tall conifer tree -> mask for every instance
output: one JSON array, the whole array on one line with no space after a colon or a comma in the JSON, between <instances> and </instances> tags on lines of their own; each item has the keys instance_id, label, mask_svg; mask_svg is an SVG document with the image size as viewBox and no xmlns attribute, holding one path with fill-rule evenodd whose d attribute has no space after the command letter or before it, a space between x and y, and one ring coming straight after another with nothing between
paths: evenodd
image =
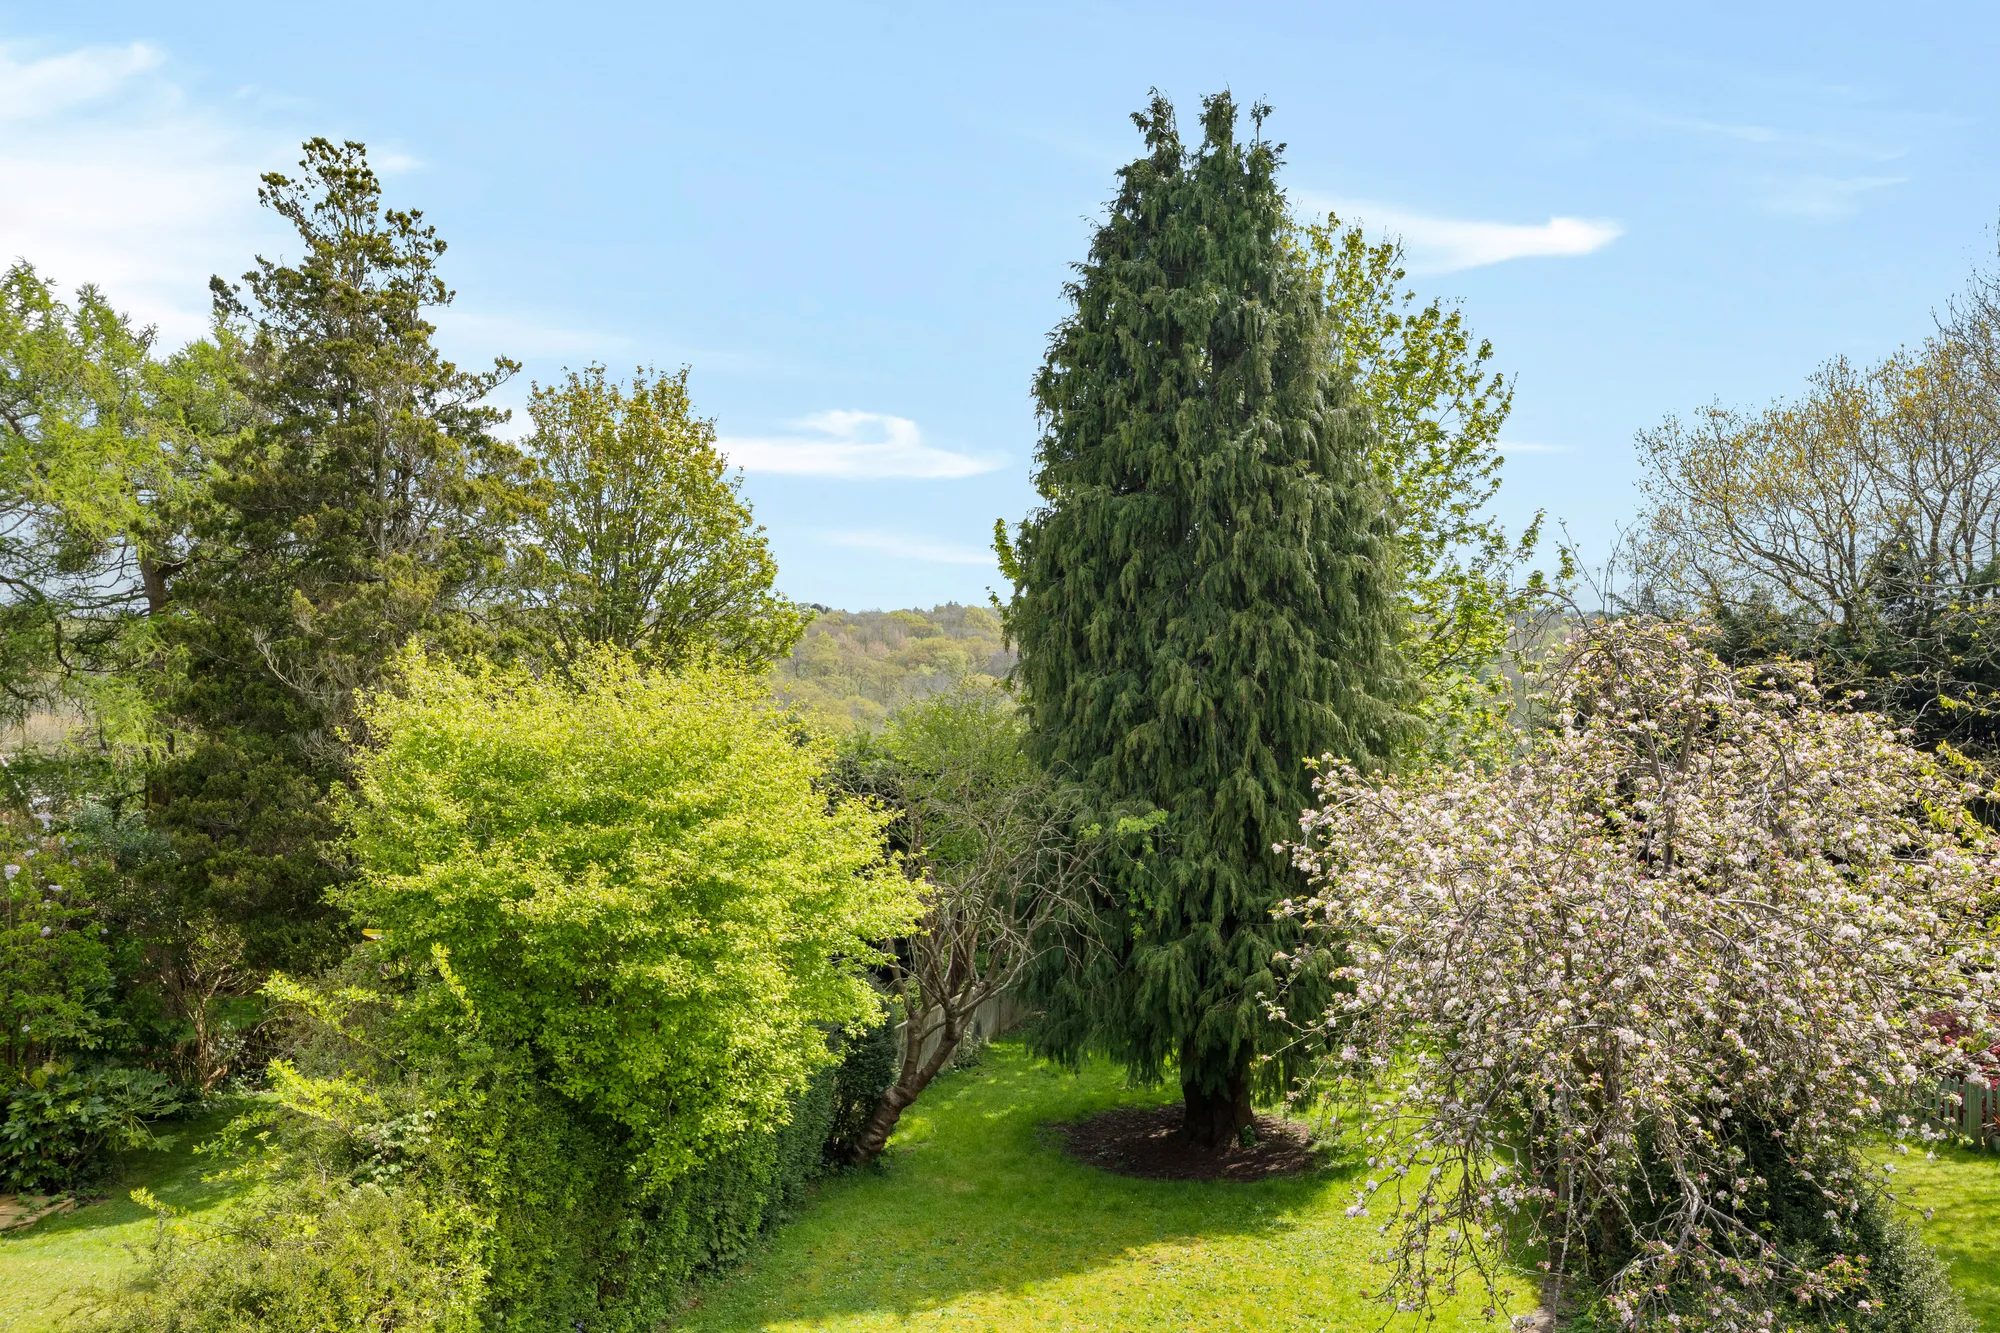
<instances>
[{"instance_id":1,"label":"tall conifer tree","mask_svg":"<svg viewBox=\"0 0 2000 1333\"><path fill-rule=\"evenodd\" d=\"M249 967L309 968L338 955L348 935L323 892L343 875L325 793L345 779L353 699L413 636L453 652L487 647L490 594L506 569L506 541L527 504L525 459L492 432L505 415L484 400L517 367L503 359L486 371L464 371L441 355L429 314L452 299L437 270L445 245L418 212L388 208L361 144L307 141L298 178L266 174L259 199L295 228L301 252L292 265L260 258L240 286L212 282L219 319L242 339L237 377L249 427L218 451L186 559L163 573L166 635L184 666L169 683L163 716L180 733L172 754L152 771L153 824L174 841L169 877L195 914L208 914L240 936Z\"/></svg>"},{"instance_id":2,"label":"tall conifer tree","mask_svg":"<svg viewBox=\"0 0 2000 1333\"><path fill-rule=\"evenodd\" d=\"M1404 732L1390 521L1367 461L1369 425L1327 356L1328 323L1275 182L1281 147L1261 138L1265 107L1251 109L1256 137L1237 141L1238 107L1226 92L1204 100L1202 143L1184 147L1169 103L1158 94L1136 120L1148 153L1120 171L1120 191L1067 292L1073 310L1054 333L1034 390L1044 425L1036 484L1044 503L1024 523L1008 563L1018 585L1009 613L1034 741L1046 761L1089 782L1109 804L1159 809L1158 854L1128 861L1102 907L1112 947L1081 971L1064 970L1059 953L1039 979L1044 1049L1070 1058L1086 1047L1109 1050L1147 1081L1179 1072L1190 1137L1209 1146L1228 1144L1250 1121L1253 1082L1284 1078L1286 1060L1258 1061L1283 1044L1260 999L1280 993L1272 957L1293 938L1270 910L1297 887L1273 843L1292 836L1310 796L1308 760L1330 752L1365 764L1388 756Z\"/></svg>"}]
</instances>

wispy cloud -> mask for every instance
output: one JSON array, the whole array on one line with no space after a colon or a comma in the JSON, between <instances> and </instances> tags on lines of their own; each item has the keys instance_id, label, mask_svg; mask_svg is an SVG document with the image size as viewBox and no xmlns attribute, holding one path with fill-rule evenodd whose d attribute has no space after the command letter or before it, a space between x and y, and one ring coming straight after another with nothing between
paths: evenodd
<instances>
[{"instance_id":1,"label":"wispy cloud","mask_svg":"<svg viewBox=\"0 0 2000 1333\"><path fill-rule=\"evenodd\" d=\"M137 44L30 55L18 46L0 46L0 265L24 258L66 287L95 282L120 306L173 341L199 334L207 323L209 275L240 273L275 233L254 196L258 173L290 159L288 137L194 105L168 76L164 54L149 46Z\"/></svg>"},{"instance_id":2,"label":"wispy cloud","mask_svg":"<svg viewBox=\"0 0 2000 1333\"><path fill-rule=\"evenodd\" d=\"M1875 161L1891 161L1906 155L1906 148L1860 135L1803 130L1751 122L1721 121L1636 107L1628 113L1641 123L1661 129L1797 153L1823 153Z\"/></svg>"},{"instance_id":3,"label":"wispy cloud","mask_svg":"<svg viewBox=\"0 0 2000 1333\"><path fill-rule=\"evenodd\" d=\"M1853 212L1863 196L1904 183L1909 178L1902 176L1852 176L1846 177L1810 174L1769 180L1764 203L1769 212L1808 218L1832 218Z\"/></svg>"},{"instance_id":4,"label":"wispy cloud","mask_svg":"<svg viewBox=\"0 0 2000 1333\"><path fill-rule=\"evenodd\" d=\"M1560 454L1572 452L1572 446L1532 442L1514 441L1500 441L1496 447L1502 455L1523 454Z\"/></svg>"},{"instance_id":5,"label":"wispy cloud","mask_svg":"<svg viewBox=\"0 0 2000 1333\"><path fill-rule=\"evenodd\" d=\"M903 559L937 563L995 567L997 562L990 550L906 534L873 530L823 531L819 536L832 545L868 551Z\"/></svg>"},{"instance_id":6,"label":"wispy cloud","mask_svg":"<svg viewBox=\"0 0 2000 1333\"><path fill-rule=\"evenodd\" d=\"M908 418L873 412L834 410L814 414L791 423L787 434L764 436L722 436L717 443L732 463L746 471L850 479L958 479L996 470L1005 460L941 449L924 442L917 424Z\"/></svg>"},{"instance_id":7,"label":"wispy cloud","mask_svg":"<svg viewBox=\"0 0 2000 1333\"><path fill-rule=\"evenodd\" d=\"M1369 230L1398 236L1403 242L1411 272L1435 274L1475 268L1517 259L1583 256L1604 248L1623 234L1623 227L1615 221L1555 215L1539 225L1440 217L1380 203L1339 199L1306 191L1293 192L1310 216L1336 212L1345 220L1358 222Z\"/></svg>"},{"instance_id":8,"label":"wispy cloud","mask_svg":"<svg viewBox=\"0 0 2000 1333\"><path fill-rule=\"evenodd\" d=\"M1711 164L1750 201L1768 213L1812 219L1833 218L1854 212L1870 194L1904 183L1909 177L1884 169L1910 155L1910 142L1957 118L1882 106L1856 107L1844 89L1789 90L1784 106L1788 123L1709 118L1627 103L1614 104L1615 112L1637 127L1710 142Z\"/></svg>"},{"instance_id":9,"label":"wispy cloud","mask_svg":"<svg viewBox=\"0 0 2000 1333\"><path fill-rule=\"evenodd\" d=\"M134 76L157 67L164 61L160 51L144 43L135 43L122 47L91 47L30 61L14 58L14 48L0 46L0 121L24 121L49 116L92 103L113 93Z\"/></svg>"}]
</instances>

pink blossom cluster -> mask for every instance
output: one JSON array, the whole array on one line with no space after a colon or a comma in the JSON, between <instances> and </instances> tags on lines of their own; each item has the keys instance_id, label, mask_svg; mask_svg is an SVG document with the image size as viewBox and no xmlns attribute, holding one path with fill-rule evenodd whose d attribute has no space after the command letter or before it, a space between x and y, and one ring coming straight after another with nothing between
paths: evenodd
<instances>
[{"instance_id":1,"label":"pink blossom cluster","mask_svg":"<svg viewBox=\"0 0 2000 1333\"><path fill-rule=\"evenodd\" d=\"M1776 1251L1748 1221L1766 1187L1744 1154L1746 1126L1761 1126L1819 1189L1837 1235L1874 1184L1855 1163L1864 1135L1929 1133L1908 1114L1945 1079L1991 1073L1992 1016L2000 1007L1994 848L1965 806L1992 793L1943 759L1918 752L1881 719L1825 700L1801 665L1729 670L1675 623L1632 621L1583 626L1538 682L1531 743L1502 771L1435 769L1392 778L1329 764L1291 852L1312 894L1281 909L1306 921L1308 944L1292 965L1332 971L1340 988L1318 1034L1332 1051L1317 1090L1360 1109L1369 1169L1349 1212L1379 1215L1393 1277L1384 1297L1418 1309L1475 1271L1495 1287L1500 1238L1530 1227L1553 1281L1587 1277L1626 1323L1731 1326L1777 1304L1854 1298L1863 1268L1844 1256L1808 1272ZM1966 1020L1957 1031L1926 1019L1942 1010Z\"/></svg>"}]
</instances>

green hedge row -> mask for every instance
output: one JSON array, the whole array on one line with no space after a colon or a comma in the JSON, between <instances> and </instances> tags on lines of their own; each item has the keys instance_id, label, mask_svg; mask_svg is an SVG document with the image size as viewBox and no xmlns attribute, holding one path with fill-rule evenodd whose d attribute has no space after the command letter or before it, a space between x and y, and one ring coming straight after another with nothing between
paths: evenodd
<instances>
[{"instance_id":1,"label":"green hedge row","mask_svg":"<svg viewBox=\"0 0 2000 1333\"><path fill-rule=\"evenodd\" d=\"M89 1322L107 1333L300 1333L331 1328L392 1328L457 1333L494 1329L582 1333L639 1333L669 1318L698 1278L737 1261L762 1233L794 1211L839 1144L841 1130L885 1083L887 1026L863 1036L808 1086L783 1124L750 1130L663 1191L649 1194L631 1168L635 1156L622 1125L571 1104L535 1078L489 1076L461 1089L454 1107L397 1136L375 1133L367 1156L347 1136L348 1156L295 1149L293 1161L315 1165L271 1174L217 1219L163 1217L144 1278L100 1305Z\"/></svg>"}]
</instances>

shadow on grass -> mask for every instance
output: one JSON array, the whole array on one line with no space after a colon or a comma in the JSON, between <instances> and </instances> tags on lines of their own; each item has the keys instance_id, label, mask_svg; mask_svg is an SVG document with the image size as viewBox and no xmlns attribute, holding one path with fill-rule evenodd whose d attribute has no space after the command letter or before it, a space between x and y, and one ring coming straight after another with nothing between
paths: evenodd
<instances>
[{"instance_id":1,"label":"shadow on grass","mask_svg":"<svg viewBox=\"0 0 2000 1333\"><path fill-rule=\"evenodd\" d=\"M67 1233L111 1227L151 1218L151 1212L130 1198L133 1189L144 1188L177 1210L201 1212L224 1201L241 1188L233 1183L203 1180L226 1165L212 1154L194 1151L212 1138L238 1113L232 1108L206 1111L184 1120L154 1124L155 1135L167 1142L160 1148L120 1153L108 1174L94 1183L83 1195L87 1201L72 1212L46 1220L11 1237L45 1239Z\"/></svg>"},{"instance_id":2,"label":"shadow on grass","mask_svg":"<svg viewBox=\"0 0 2000 1333\"><path fill-rule=\"evenodd\" d=\"M164 1148L119 1154L111 1172L85 1196L93 1200L69 1213L48 1218L31 1227L0 1237L0 1332L21 1333L57 1328L81 1289L114 1283L131 1272L140 1249L153 1235L154 1215L129 1197L134 1189L144 1187L170 1206L199 1213L228 1200L238 1186L202 1179L225 1165L212 1154L196 1154L195 1148L215 1135L235 1114L234 1108L224 1108L154 1127L169 1143Z\"/></svg>"},{"instance_id":3,"label":"shadow on grass","mask_svg":"<svg viewBox=\"0 0 2000 1333\"><path fill-rule=\"evenodd\" d=\"M829 1179L800 1217L783 1228L735 1274L715 1281L677 1326L695 1331L825 1326L853 1316L870 1327L980 1295L1015 1296L1069 1275L1104 1272L1090 1291L1070 1294L1080 1306L1165 1284L1228 1286L1236 1297L1255 1299L1257 1289L1285 1286L1309 1254L1336 1259L1329 1224L1353 1167L1334 1163L1310 1175L1249 1183L1152 1181L1118 1176L1069 1159L1047 1126L1120 1105L1159 1102L1163 1094L1129 1091L1115 1070L1098 1065L1070 1075L1028 1058L1017 1043L993 1046L982 1066L939 1082L911 1109L881 1165ZM1269 1283L1255 1270L1271 1254ZM1290 1241L1262 1248L1258 1240Z\"/></svg>"}]
</instances>

